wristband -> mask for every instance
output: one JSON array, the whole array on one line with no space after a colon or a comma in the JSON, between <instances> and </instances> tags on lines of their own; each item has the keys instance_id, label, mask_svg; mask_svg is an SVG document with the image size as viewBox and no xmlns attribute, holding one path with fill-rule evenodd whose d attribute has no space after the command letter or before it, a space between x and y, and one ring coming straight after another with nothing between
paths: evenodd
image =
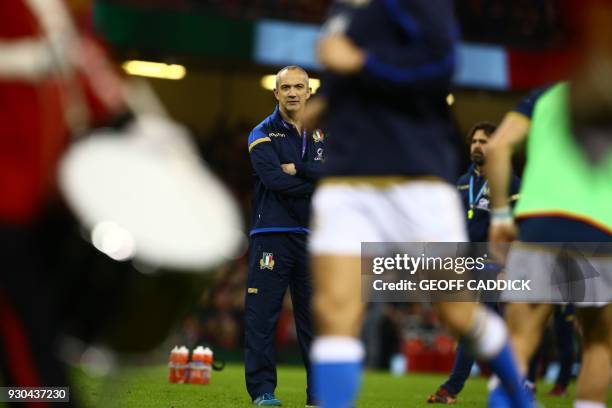
<instances>
[{"instance_id":1,"label":"wristband","mask_svg":"<svg viewBox=\"0 0 612 408\"><path fill-rule=\"evenodd\" d=\"M491 217L491 221L490 219L491 225L513 223L513 218L511 210L509 206L503 206L505 207L495 208L490 211Z\"/></svg>"}]
</instances>

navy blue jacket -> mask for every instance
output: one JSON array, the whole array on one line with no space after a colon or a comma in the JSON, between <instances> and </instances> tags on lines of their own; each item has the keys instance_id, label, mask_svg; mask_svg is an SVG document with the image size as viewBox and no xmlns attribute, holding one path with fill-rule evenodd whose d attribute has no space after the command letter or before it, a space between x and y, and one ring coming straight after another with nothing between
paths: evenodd
<instances>
[{"instance_id":1,"label":"navy blue jacket","mask_svg":"<svg viewBox=\"0 0 612 408\"><path fill-rule=\"evenodd\" d=\"M362 71L355 75L339 75L328 73L323 77L321 92L329 101L327 129L331 137L328 142L328 159L325 165L325 176L379 175L438 176L453 184L457 177L459 136L454 127L446 101L453 73L458 31L453 15L452 0L373 0L369 2L338 1L334 4L323 28L323 34L344 33L366 52L366 63Z\"/></svg>"},{"instance_id":2,"label":"navy blue jacket","mask_svg":"<svg viewBox=\"0 0 612 408\"><path fill-rule=\"evenodd\" d=\"M283 120L277 107L274 112L252 130L248 139L250 157L253 168L255 184L252 199L252 215L250 236L257 233L274 232L308 233L310 204L316 181L320 177L322 165L325 158L323 134L319 129L310 134L305 131L300 135L295 127ZM295 163L297 173L294 177L282 171L281 164Z\"/></svg>"},{"instance_id":3,"label":"navy blue jacket","mask_svg":"<svg viewBox=\"0 0 612 408\"><path fill-rule=\"evenodd\" d=\"M484 185L486 180L476 169L475 165L471 165L466 173L461 176L457 182L457 187L461 196L464 207L467 224L469 238L471 242L487 242L490 219L490 204L489 191L488 184L479 197L479 193ZM520 188L520 179L513 174L510 186L510 200L512 207L516 202ZM470 179L473 179L472 200L474 201L473 216L470 220L468 213L470 206L470 199L469 195L470 185Z\"/></svg>"}]
</instances>

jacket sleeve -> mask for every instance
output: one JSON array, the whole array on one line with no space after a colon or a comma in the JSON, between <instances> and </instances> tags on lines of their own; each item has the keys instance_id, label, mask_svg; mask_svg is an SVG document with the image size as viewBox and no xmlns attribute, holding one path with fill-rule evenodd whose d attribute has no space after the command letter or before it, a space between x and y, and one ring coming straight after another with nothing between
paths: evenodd
<instances>
[{"instance_id":1,"label":"jacket sleeve","mask_svg":"<svg viewBox=\"0 0 612 408\"><path fill-rule=\"evenodd\" d=\"M548 85L541 87L534 90L519 102L519 103L513 110L513 111L521 114L531 120L535 106L538 100L552 85Z\"/></svg>"},{"instance_id":2,"label":"jacket sleeve","mask_svg":"<svg viewBox=\"0 0 612 408\"><path fill-rule=\"evenodd\" d=\"M461 175L456 182L456 186L458 190L462 188L461 187L467 184L468 182L466 175Z\"/></svg>"},{"instance_id":3,"label":"jacket sleeve","mask_svg":"<svg viewBox=\"0 0 612 408\"><path fill-rule=\"evenodd\" d=\"M297 176L308 180L315 181L319 180L323 175L322 167L322 163L318 162L309 162L305 163L295 163L296 169L296 174Z\"/></svg>"},{"instance_id":4,"label":"jacket sleeve","mask_svg":"<svg viewBox=\"0 0 612 408\"><path fill-rule=\"evenodd\" d=\"M314 190L314 183L299 177L292 176L287 174L282 171L280 160L272 145L270 138L262 132L258 130L254 130L249 137L249 150L252 166L264 185L270 190L282 194L293 196L306 196L312 194Z\"/></svg>"},{"instance_id":5,"label":"jacket sleeve","mask_svg":"<svg viewBox=\"0 0 612 408\"><path fill-rule=\"evenodd\" d=\"M296 171L296 176L315 182L323 177L323 165L325 158L325 142L321 141L314 144L317 149L323 149L323 153L320 158L322 160L314 160L319 156L312 157L306 162L299 162L295 163Z\"/></svg>"}]
</instances>

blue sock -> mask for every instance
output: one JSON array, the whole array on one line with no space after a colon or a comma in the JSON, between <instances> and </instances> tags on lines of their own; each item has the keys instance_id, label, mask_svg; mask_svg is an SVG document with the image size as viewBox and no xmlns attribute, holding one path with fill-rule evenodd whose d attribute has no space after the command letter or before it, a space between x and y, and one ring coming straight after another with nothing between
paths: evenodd
<instances>
[{"instance_id":1,"label":"blue sock","mask_svg":"<svg viewBox=\"0 0 612 408\"><path fill-rule=\"evenodd\" d=\"M507 406L500 402L505 395L514 408L524 408L532 405L526 391L523 386L523 382L515 361L508 339L507 330L503 321L498 315L479 306L476 310L474 315L473 326L467 336L477 356L482 360L486 362L502 383L503 389L498 389L490 395L493 400L497 400L499 406Z\"/></svg>"},{"instance_id":2,"label":"blue sock","mask_svg":"<svg viewBox=\"0 0 612 408\"><path fill-rule=\"evenodd\" d=\"M311 368L314 384L314 395L318 403L325 408L346 408L354 403L358 393L361 381L362 363L364 355L363 344L356 338L341 336L322 336L315 339L311 349Z\"/></svg>"},{"instance_id":3,"label":"blue sock","mask_svg":"<svg viewBox=\"0 0 612 408\"><path fill-rule=\"evenodd\" d=\"M488 365L499 378L512 402L515 408L531 407L531 400L523 385L523 381L517 369L509 343L507 341L502 349L492 358L488 359Z\"/></svg>"},{"instance_id":4,"label":"blue sock","mask_svg":"<svg viewBox=\"0 0 612 408\"><path fill-rule=\"evenodd\" d=\"M500 384L490 392L488 396L487 404L487 408L514 408L513 404L508 394L503 386Z\"/></svg>"},{"instance_id":5,"label":"blue sock","mask_svg":"<svg viewBox=\"0 0 612 408\"><path fill-rule=\"evenodd\" d=\"M314 382L314 391L316 398L320 405L326 408L347 408L355 401L361 381L362 366L361 362L313 362L312 367Z\"/></svg>"}]
</instances>

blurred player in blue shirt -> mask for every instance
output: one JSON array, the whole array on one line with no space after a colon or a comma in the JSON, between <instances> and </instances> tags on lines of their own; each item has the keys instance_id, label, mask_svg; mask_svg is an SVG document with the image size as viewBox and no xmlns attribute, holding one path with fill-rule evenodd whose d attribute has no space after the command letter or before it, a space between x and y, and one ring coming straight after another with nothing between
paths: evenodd
<instances>
[{"instance_id":1,"label":"blurred player in blue shirt","mask_svg":"<svg viewBox=\"0 0 612 408\"><path fill-rule=\"evenodd\" d=\"M345 0L334 3L318 48L319 58L328 74L323 83L323 98L316 101L307 111L306 120L315 120L327 108L327 125L332 136L328 144L329 159L325 166L325 175L313 199L314 223L310 245L315 282L314 306L319 333L312 348L313 371L316 396L325 408L345 408L355 400L360 382L363 347L357 336L360 328L362 311L360 275L361 242L466 242L467 238L462 205L455 187L457 159L456 152L457 139L446 100L453 72L458 29L453 16L452 2L445 0ZM499 377L511 396L513 407L528 407L530 403L522 388L509 345L505 325L499 316L474 303L438 303L439 313L451 329L468 341L479 358L486 360Z\"/></svg>"}]
</instances>

